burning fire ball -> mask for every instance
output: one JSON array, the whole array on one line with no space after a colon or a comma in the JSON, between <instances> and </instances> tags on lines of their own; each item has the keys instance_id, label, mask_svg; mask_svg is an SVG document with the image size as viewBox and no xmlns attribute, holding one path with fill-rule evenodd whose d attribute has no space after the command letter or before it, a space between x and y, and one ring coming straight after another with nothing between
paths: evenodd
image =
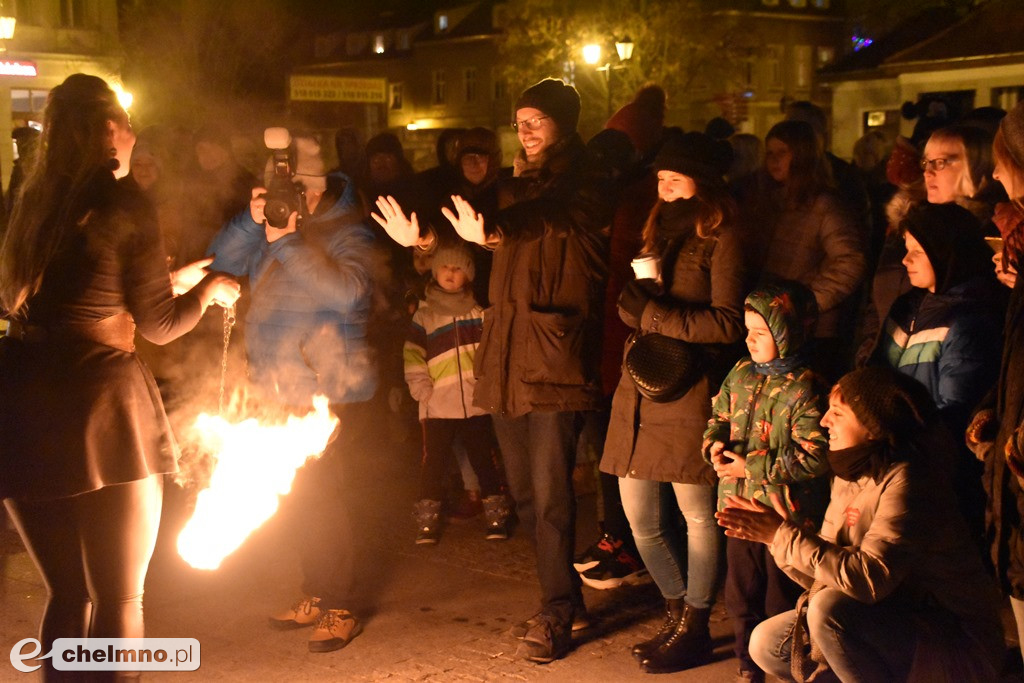
<instances>
[{"instance_id":1,"label":"burning fire ball","mask_svg":"<svg viewBox=\"0 0 1024 683\"><path fill-rule=\"evenodd\" d=\"M212 570L218 568L223 559L239 547L249 535L276 513L281 497L289 492L298 469L310 458L320 458L339 421L328 411L328 397L318 396L313 399L313 411L305 416L289 416L285 424L264 424L253 417L234 424L219 416L202 414L197 418L196 430L204 447L217 456L209 487L199 493L194 513L179 536L177 547L180 556L194 568Z\"/></svg>"}]
</instances>

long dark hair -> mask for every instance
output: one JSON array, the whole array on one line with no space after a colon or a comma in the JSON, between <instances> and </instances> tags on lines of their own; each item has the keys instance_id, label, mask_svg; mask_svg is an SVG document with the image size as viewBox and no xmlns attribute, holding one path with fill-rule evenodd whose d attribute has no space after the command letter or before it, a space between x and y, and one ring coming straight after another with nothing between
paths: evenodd
<instances>
[{"instance_id":1,"label":"long dark hair","mask_svg":"<svg viewBox=\"0 0 1024 683\"><path fill-rule=\"evenodd\" d=\"M786 145L792 156L788 179L782 184L783 201L787 208L792 208L809 205L821 193L834 187L834 183L829 163L825 154L822 141L809 123L797 120L787 120L775 124L769 131L765 139L765 143L772 139L776 139ZM766 178L765 182L776 183L765 173Z\"/></svg>"},{"instance_id":2,"label":"long dark hair","mask_svg":"<svg viewBox=\"0 0 1024 683\"><path fill-rule=\"evenodd\" d=\"M38 291L43 275L67 232L74 208L79 205L88 184L98 170L110 167L111 156L108 122L127 126L128 118L113 90L99 77L75 73L50 92L44 115L45 124L34 166L30 169L15 206L0 252L0 302L9 316L19 315L28 299Z\"/></svg>"},{"instance_id":3,"label":"long dark hair","mask_svg":"<svg viewBox=\"0 0 1024 683\"><path fill-rule=\"evenodd\" d=\"M734 201L724 185L706 183L697 178L692 178L696 187L695 199L698 203L695 225L697 235L705 239L717 235L721 226L733 224L737 213ZM658 251L658 219L665 202L659 198L651 210L642 230L643 253L653 253Z\"/></svg>"}]
</instances>

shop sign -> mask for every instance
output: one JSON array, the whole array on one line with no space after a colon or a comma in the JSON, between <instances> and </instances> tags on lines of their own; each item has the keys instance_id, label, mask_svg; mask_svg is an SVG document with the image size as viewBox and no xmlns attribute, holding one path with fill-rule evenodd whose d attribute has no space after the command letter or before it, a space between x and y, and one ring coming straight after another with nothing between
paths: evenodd
<instances>
[{"instance_id":1,"label":"shop sign","mask_svg":"<svg viewBox=\"0 0 1024 683\"><path fill-rule=\"evenodd\" d=\"M386 78L363 78L326 76L292 75L290 79L290 100L297 101L347 102L386 104Z\"/></svg>"},{"instance_id":2,"label":"shop sign","mask_svg":"<svg viewBox=\"0 0 1024 683\"><path fill-rule=\"evenodd\" d=\"M0 60L0 76L35 77L38 75L36 63L29 61L18 61Z\"/></svg>"}]
</instances>

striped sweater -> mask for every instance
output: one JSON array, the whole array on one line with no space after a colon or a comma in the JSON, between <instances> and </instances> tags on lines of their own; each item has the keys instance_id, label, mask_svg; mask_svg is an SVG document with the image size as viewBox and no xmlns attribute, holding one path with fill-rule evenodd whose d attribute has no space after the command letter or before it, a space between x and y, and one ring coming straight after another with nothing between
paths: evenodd
<instances>
[{"instance_id":1,"label":"striped sweater","mask_svg":"<svg viewBox=\"0 0 1024 683\"><path fill-rule=\"evenodd\" d=\"M477 348L481 337L483 312L481 306L475 305L466 313L459 315L444 314L432 306L429 295L413 315L408 336L404 346L404 372L412 397L419 402L419 415L421 419L428 418L460 419L486 414L484 410L473 405L473 394L475 382L473 366Z\"/></svg>"}]
</instances>

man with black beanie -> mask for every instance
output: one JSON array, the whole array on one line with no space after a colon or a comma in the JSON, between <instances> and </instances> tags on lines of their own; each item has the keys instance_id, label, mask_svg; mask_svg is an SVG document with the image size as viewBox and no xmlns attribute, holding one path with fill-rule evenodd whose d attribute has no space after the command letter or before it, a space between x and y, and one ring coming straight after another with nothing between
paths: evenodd
<instances>
[{"instance_id":1,"label":"man with black beanie","mask_svg":"<svg viewBox=\"0 0 1024 683\"><path fill-rule=\"evenodd\" d=\"M463 199L455 197L456 213L444 210L461 237L495 250L489 291L492 307L485 312L484 337L478 351L478 379L475 403L493 414L510 487L523 526L534 531L542 599L539 614L512 628L512 634L522 639L520 655L535 662L548 662L565 655L571 647L571 632L586 625L579 576L572 564L575 541L575 501L572 481L577 437L577 412L599 408L602 392L599 370L604 288L607 266L606 230L612 210L602 175L576 132L580 109L580 97L573 87L550 77L525 90L517 101L513 126L523 147L514 162L514 176L500 187L501 207L493 223L486 223Z\"/></svg>"}]
</instances>

